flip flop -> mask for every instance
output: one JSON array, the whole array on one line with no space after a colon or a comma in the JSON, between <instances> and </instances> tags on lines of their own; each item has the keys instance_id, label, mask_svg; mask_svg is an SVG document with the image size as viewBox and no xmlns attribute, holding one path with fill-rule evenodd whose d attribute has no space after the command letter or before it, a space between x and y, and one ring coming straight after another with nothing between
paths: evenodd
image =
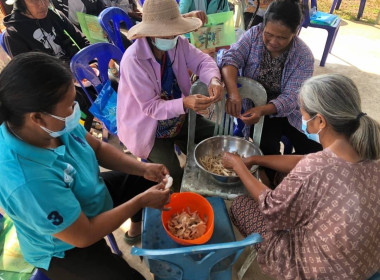
<instances>
[{"instance_id":1,"label":"flip flop","mask_svg":"<svg viewBox=\"0 0 380 280\"><path fill-rule=\"evenodd\" d=\"M114 78L119 79L119 73L118 69L114 68L110 68L109 70L108 68L108 73L112 75Z\"/></svg>"},{"instance_id":2,"label":"flip flop","mask_svg":"<svg viewBox=\"0 0 380 280\"><path fill-rule=\"evenodd\" d=\"M124 241L129 245L133 245L141 241L141 234L137 235L133 237L132 237L128 235L128 230L124 235Z\"/></svg>"}]
</instances>

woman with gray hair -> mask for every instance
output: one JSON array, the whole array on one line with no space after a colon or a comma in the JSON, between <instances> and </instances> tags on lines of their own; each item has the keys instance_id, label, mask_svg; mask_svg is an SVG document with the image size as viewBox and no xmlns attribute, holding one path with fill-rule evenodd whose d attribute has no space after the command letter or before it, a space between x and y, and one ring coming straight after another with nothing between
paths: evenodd
<instances>
[{"instance_id":1,"label":"woman with gray hair","mask_svg":"<svg viewBox=\"0 0 380 280\"><path fill-rule=\"evenodd\" d=\"M361 110L360 98L357 87L349 78L336 74L331 74L313 77L306 81L300 92L300 107L302 115L302 127L308 138L322 144L322 151L304 156L298 155L280 155L256 156L244 159L228 152L224 157L224 166L231 168L239 175L250 195L242 196L235 199L231 206L231 219L244 236L256 231L263 235L264 241L258 251L258 261L262 270L278 279L367 279L380 269L380 237L379 233L380 217L379 213L380 205L379 180L380 176L380 125ZM251 175L248 169L255 164L268 167L281 172L289 173L275 190L271 190Z\"/></svg>"}]
</instances>

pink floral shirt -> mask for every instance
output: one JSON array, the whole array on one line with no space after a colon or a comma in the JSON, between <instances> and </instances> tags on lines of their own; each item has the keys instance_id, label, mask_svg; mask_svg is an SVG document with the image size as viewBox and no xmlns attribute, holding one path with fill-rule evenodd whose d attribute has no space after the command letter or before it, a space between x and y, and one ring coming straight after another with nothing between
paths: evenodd
<instances>
[{"instance_id":1,"label":"pink floral shirt","mask_svg":"<svg viewBox=\"0 0 380 280\"><path fill-rule=\"evenodd\" d=\"M380 269L380 161L365 161L358 163L350 163L338 157L330 149L326 149L321 152L305 156L275 190L262 193L259 200L259 206L266 220L268 235L263 245L259 250L258 261L265 272L279 279L367 279Z\"/></svg>"}]
</instances>

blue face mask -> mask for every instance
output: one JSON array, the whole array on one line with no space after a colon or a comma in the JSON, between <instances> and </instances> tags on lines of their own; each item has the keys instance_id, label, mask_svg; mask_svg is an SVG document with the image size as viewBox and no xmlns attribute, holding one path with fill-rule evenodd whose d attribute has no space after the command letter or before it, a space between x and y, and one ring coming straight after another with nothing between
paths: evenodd
<instances>
[{"instance_id":1,"label":"blue face mask","mask_svg":"<svg viewBox=\"0 0 380 280\"><path fill-rule=\"evenodd\" d=\"M51 137L56 138L62 136L63 134L71 132L79 123L81 113L78 102L76 100L73 111L73 113L69 116L65 118L64 118L50 114L49 115L57 119L65 122L65 127L60 131L55 132L45 127L41 126L39 126L51 136Z\"/></svg>"},{"instance_id":2,"label":"blue face mask","mask_svg":"<svg viewBox=\"0 0 380 280\"><path fill-rule=\"evenodd\" d=\"M304 133L307 137L309 139L314 141L318 143L320 143L319 136L319 134L322 129L320 129L317 133L313 134L309 134L307 131L307 123L315 118L317 116L314 116L314 117L308 120L305 120L302 116L302 129Z\"/></svg>"},{"instance_id":3,"label":"blue face mask","mask_svg":"<svg viewBox=\"0 0 380 280\"><path fill-rule=\"evenodd\" d=\"M152 40L152 44L156 46L159 50L163 51L167 51L174 48L176 46L178 38L178 36L177 36L173 39L167 39L155 38L155 41Z\"/></svg>"}]
</instances>

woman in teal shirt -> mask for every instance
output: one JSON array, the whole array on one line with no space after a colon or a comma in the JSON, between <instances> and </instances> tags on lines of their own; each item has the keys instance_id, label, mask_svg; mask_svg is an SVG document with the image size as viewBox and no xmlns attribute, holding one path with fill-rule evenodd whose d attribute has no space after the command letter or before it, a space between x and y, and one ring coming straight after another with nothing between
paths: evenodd
<instances>
[{"instance_id":1,"label":"woman in teal shirt","mask_svg":"<svg viewBox=\"0 0 380 280\"><path fill-rule=\"evenodd\" d=\"M112 253L103 237L115 230L129 218L133 219L129 232L131 236L141 233L141 208L148 207L162 209L169 200L169 189L165 189L167 168L160 164L142 163L126 155L114 147L93 137L79 124L80 110L75 100L75 89L70 71L56 58L42 53L30 52L15 56L0 74L0 205L13 221L16 228L21 250L26 261L39 268L50 280L103 279L145 279L137 271L130 267L123 258ZM113 171L100 173L98 164ZM153 181L160 182L157 186Z\"/></svg>"},{"instance_id":2,"label":"woman in teal shirt","mask_svg":"<svg viewBox=\"0 0 380 280\"><path fill-rule=\"evenodd\" d=\"M183 14L193 11L197 10L205 12L207 14L212 14L222 12L226 12L230 10L228 4L228 0L180 0L179 5L180 13Z\"/></svg>"}]
</instances>

